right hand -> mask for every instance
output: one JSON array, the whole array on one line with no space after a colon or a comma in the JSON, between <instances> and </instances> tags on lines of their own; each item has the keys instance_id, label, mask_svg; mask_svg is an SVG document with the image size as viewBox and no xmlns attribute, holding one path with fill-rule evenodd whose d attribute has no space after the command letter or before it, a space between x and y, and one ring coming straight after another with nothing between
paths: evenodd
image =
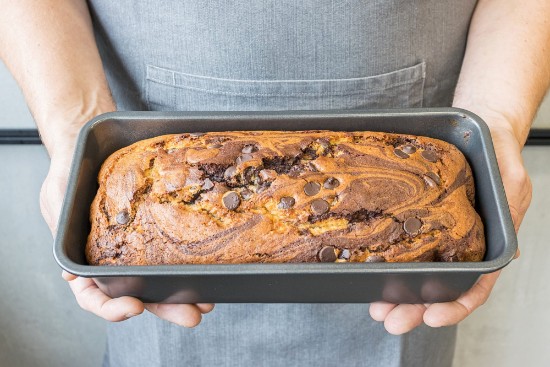
<instances>
[{"instance_id":1,"label":"right hand","mask_svg":"<svg viewBox=\"0 0 550 367\"><path fill-rule=\"evenodd\" d=\"M146 309L160 318L184 327L193 327L199 324L203 315L214 309L214 304L170 304L144 303L136 298L127 296L116 298L111 298L100 290L92 278L79 277L64 271L62 275L68 283L80 307L108 321L122 321L140 314ZM54 237L57 231L57 224L61 211L62 203L67 184L72 154L72 147L59 151L59 147L53 155L52 153L49 172L42 186L40 194L40 205L42 214Z\"/></svg>"}]
</instances>

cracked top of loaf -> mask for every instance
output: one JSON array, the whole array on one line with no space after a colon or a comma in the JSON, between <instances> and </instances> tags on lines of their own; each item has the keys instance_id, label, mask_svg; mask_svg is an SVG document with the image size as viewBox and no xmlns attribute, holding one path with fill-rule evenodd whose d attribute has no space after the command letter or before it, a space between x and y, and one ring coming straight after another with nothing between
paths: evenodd
<instances>
[{"instance_id":1,"label":"cracked top of loaf","mask_svg":"<svg viewBox=\"0 0 550 367\"><path fill-rule=\"evenodd\" d=\"M474 208L474 184L470 168L461 152L449 143L425 137L372 132L297 131L249 131L168 135L137 142L112 154L104 163L99 174L99 189L91 207L91 229L86 247L87 261L95 265L134 265L275 262L347 262L482 261L485 250L483 225Z\"/></svg>"}]
</instances>

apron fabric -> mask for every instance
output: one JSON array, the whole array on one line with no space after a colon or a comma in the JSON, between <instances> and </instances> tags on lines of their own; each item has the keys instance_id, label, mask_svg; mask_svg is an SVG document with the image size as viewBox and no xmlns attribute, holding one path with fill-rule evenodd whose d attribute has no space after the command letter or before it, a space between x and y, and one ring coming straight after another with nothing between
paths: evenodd
<instances>
[{"instance_id":1,"label":"apron fabric","mask_svg":"<svg viewBox=\"0 0 550 367\"><path fill-rule=\"evenodd\" d=\"M476 0L455 1L447 0L248 0L163 1L89 0L98 44L111 89L119 110L308 110L450 106L463 57L468 27ZM451 366L457 327L433 329L423 326L403 336L390 336L380 323L372 322L366 304L220 304L194 329L181 328L147 313L124 322L109 324L104 366Z\"/></svg>"}]
</instances>

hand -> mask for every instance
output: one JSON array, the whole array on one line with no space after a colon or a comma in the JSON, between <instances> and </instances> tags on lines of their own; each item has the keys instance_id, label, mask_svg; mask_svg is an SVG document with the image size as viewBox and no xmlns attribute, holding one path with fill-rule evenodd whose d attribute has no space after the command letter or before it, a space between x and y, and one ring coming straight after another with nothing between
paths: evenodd
<instances>
[{"instance_id":1,"label":"hand","mask_svg":"<svg viewBox=\"0 0 550 367\"><path fill-rule=\"evenodd\" d=\"M98 288L93 279L79 277L64 271L62 277L67 281L80 307L109 321L122 321L140 314L146 309L161 318L179 325L187 327L193 327L199 324L203 315L214 309L214 304L158 304L154 303L146 304L135 298L131 297L110 298ZM50 169L41 189L40 198L40 204L42 213L54 237L57 230L57 222L60 214L63 197L66 189L69 172L71 153L73 147L61 150L52 155Z\"/></svg>"},{"instance_id":2,"label":"hand","mask_svg":"<svg viewBox=\"0 0 550 367\"><path fill-rule=\"evenodd\" d=\"M397 335L405 333L424 323L429 326L434 327L450 326L458 323L463 320L487 300L500 274L500 270L494 273L482 275L472 288L460 296L456 301L443 303L427 304L394 304L383 302L372 303L370 307L370 315L374 320L382 322L389 333ZM516 232L519 228L531 200L532 190L531 182L523 164L521 153L522 144L508 124L493 124L490 129L501 174ZM518 251L516 257L520 256Z\"/></svg>"}]
</instances>

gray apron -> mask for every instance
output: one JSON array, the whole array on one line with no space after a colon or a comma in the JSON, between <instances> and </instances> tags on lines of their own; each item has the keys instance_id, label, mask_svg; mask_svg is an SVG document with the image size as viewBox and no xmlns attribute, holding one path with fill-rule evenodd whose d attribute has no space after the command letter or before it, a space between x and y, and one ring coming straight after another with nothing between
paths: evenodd
<instances>
[{"instance_id":1,"label":"gray apron","mask_svg":"<svg viewBox=\"0 0 550 367\"><path fill-rule=\"evenodd\" d=\"M464 52L467 32L475 1L427 0L333 0L204 0L162 1L90 0L90 5L99 46L113 95L120 110L293 110L450 106ZM390 336L381 324L371 321L366 304L218 304L197 328L185 329L159 319L148 313L121 323L109 324L105 366L451 366L457 328L431 329L424 326L402 336Z\"/></svg>"}]
</instances>

